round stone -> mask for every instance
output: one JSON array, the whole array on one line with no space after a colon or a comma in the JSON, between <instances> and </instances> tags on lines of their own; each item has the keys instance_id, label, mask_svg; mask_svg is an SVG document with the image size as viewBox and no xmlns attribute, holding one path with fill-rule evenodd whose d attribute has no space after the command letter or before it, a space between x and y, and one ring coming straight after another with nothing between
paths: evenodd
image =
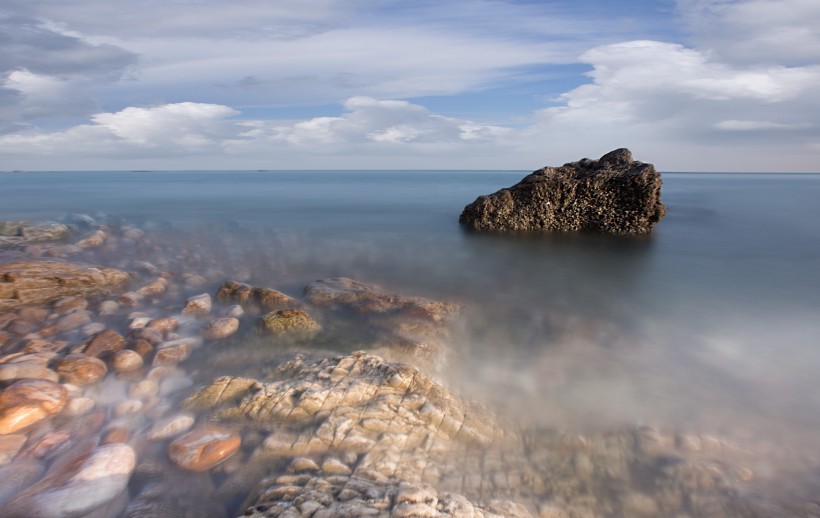
<instances>
[{"instance_id":1,"label":"round stone","mask_svg":"<svg viewBox=\"0 0 820 518\"><path fill-rule=\"evenodd\" d=\"M57 372L66 382L79 385L85 385L92 384L100 380L107 372L107 368L104 362L96 358L87 356L84 354L76 353L68 355L57 363L55 368Z\"/></svg>"},{"instance_id":2,"label":"round stone","mask_svg":"<svg viewBox=\"0 0 820 518\"><path fill-rule=\"evenodd\" d=\"M118 351L112 358L111 363L113 370L118 373L131 372L142 368L144 364L144 361L141 355L135 351L127 349L126 350Z\"/></svg>"},{"instance_id":3,"label":"round stone","mask_svg":"<svg viewBox=\"0 0 820 518\"><path fill-rule=\"evenodd\" d=\"M171 460L178 466L187 470L200 472L208 470L226 460L238 450L241 443L240 436L220 427L213 425L209 425L184 434L168 445L168 453Z\"/></svg>"},{"instance_id":4,"label":"round stone","mask_svg":"<svg viewBox=\"0 0 820 518\"><path fill-rule=\"evenodd\" d=\"M202 329L202 337L208 340L216 340L225 338L234 334L239 328L239 321L237 318L227 317L214 319L205 324Z\"/></svg>"}]
</instances>

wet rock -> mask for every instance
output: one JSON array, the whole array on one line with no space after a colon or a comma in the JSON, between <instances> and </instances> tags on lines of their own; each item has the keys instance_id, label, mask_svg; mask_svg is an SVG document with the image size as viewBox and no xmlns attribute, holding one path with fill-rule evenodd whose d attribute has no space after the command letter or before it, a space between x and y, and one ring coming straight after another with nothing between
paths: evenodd
<instances>
[{"instance_id":1,"label":"wet rock","mask_svg":"<svg viewBox=\"0 0 820 518\"><path fill-rule=\"evenodd\" d=\"M131 307L135 307L141 305L145 297L139 293L134 291L130 291L120 295L117 301L121 306Z\"/></svg>"},{"instance_id":2,"label":"wet rock","mask_svg":"<svg viewBox=\"0 0 820 518\"><path fill-rule=\"evenodd\" d=\"M26 428L62 410L67 400L66 388L56 383L44 380L22 380L16 382L0 392L0 435L7 435Z\"/></svg>"},{"instance_id":3,"label":"wet rock","mask_svg":"<svg viewBox=\"0 0 820 518\"><path fill-rule=\"evenodd\" d=\"M360 282L352 279L342 277L315 281L306 287L304 293L307 300L317 306L348 309L359 313L385 315L390 314L439 322L448 320L455 316L459 310L458 305L419 297L410 297L385 293L377 286Z\"/></svg>"},{"instance_id":4,"label":"wet rock","mask_svg":"<svg viewBox=\"0 0 820 518\"><path fill-rule=\"evenodd\" d=\"M67 225L53 222L33 223L23 221L0 221L0 249L24 245L29 243L58 240L68 236L71 230Z\"/></svg>"},{"instance_id":5,"label":"wet rock","mask_svg":"<svg viewBox=\"0 0 820 518\"><path fill-rule=\"evenodd\" d=\"M81 416L90 413L95 407L95 402L93 399L86 397L79 397L70 399L64 408L64 414L71 416Z\"/></svg>"},{"instance_id":6,"label":"wet rock","mask_svg":"<svg viewBox=\"0 0 820 518\"><path fill-rule=\"evenodd\" d=\"M123 373L136 371L140 369L144 366L144 361L141 355L135 351L126 349L116 352L111 361L111 365L113 370L118 373Z\"/></svg>"},{"instance_id":7,"label":"wet rock","mask_svg":"<svg viewBox=\"0 0 820 518\"><path fill-rule=\"evenodd\" d=\"M54 326L57 332L66 332L74 330L92 322L92 318L90 312L83 310L75 310L63 316L56 322Z\"/></svg>"},{"instance_id":8,"label":"wet rock","mask_svg":"<svg viewBox=\"0 0 820 518\"><path fill-rule=\"evenodd\" d=\"M318 323L304 310L292 310L279 310L268 313L261 317L259 321L259 328L266 333L280 338L300 340L307 340L313 338L321 329Z\"/></svg>"},{"instance_id":9,"label":"wet rock","mask_svg":"<svg viewBox=\"0 0 820 518\"><path fill-rule=\"evenodd\" d=\"M245 317L245 311L241 305L236 304L226 308L223 314L226 317L239 319Z\"/></svg>"},{"instance_id":10,"label":"wet rock","mask_svg":"<svg viewBox=\"0 0 820 518\"><path fill-rule=\"evenodd\" d=\"M155 296L163 294L167 290L168 282L165 278L161 277L138 289L136 292L143 296Z\"/></svg>"},{"instance_id":11,"label":"wet rock","mask_svg":"<svg viewBox=\"0 0 820 518\"><path fill-rule=\"evenodd\" d=\"M143 400L147 400L152 398L158 394L159 387L157 381L153 379L146 379L133 383L129 387L128 394L131 398Z\"/></svg>"},{"instance_id":12,"label":"wet rock","mask_svg":"<svg viewBox=\"0 0 820 518\"><path fill-rule=\"evenodd\" d=\"M88 302L84 297L70 296L72 297L67 297L57 300L54 304L54 311L59 314L63 314L74 309L86 309L88 306Z\"/></svg>"},{"instance_id":13,"label":"wet rock","mask_svg":"<svg viewBox=\"0 0 820 518\"><path fill-rule=\"evenodd\" d=\"M289 309L297 309L302 306L297 300L276 290L268 288L260 288L234 281L227 281L221 285L215 297L217 301L224 303L232 303L240 305L243 309L253 314Z\"/></svg>"},{"instance_id":14,"label":"wet rock","mask_svg":"<svg viewBox=\"0 0 820 518\"><path fill-rule=\"evenodd\" d=\"M155 423L147 433L147 438L152 441L158 441L174 437L186 432L191 429L195 422L194 416L190 414L179 414L164 419Z\"/></svg>"},{"instance_id":15,"label":"wet rock","mask_svg":"<svg viewBox=\"0 0 820 518\"><path fill-rule=\"evenodd\" d=\"M206 293L205 293L188 298L182 312L183 315L195 316L199 317L207 315L211 312L212 306L212 301L210 295Z\"/></svg>"},{"instance_id":16,"label":"wet rock","mask_svg":"<svg viewBox=\"0 0 820 518\"><path fill-rule=\"evenodd\" d=\"M223 462L237 451L241 443L240 436L215 425L209 425L187 433L171 442L168 447L169 458L178 466L184 469L192 471L205 471Z\"/></svg>"},{"instance_id":17,"label":"wet rock","mask_svg":"<svg viewBox=\"0 0 820 518\"><path fill-rule=\"evenodd\" d=\"M617 149L596 160L585 159L558 167L546 167L531 174L512 187L503 189L493 194L479 197L471 204L466 206L459 219L460 223L469 229L483 232L554 231L568 232L587 231L617 234L648 233L665 214L666 209L660 200L661 177L652 164L634 161L628 149Z\"/></svg>"},{"instance_id":18,"label":"wet rock","mask_svg":"<svg viewBox=\"0 0 820 518\"><path fill-rule=\"evenodd\" d=\"M196 338L183 338L160 343L156 348L153 364L155 366L175 365L187 359L191 354L194 348L201 346L201 340Z\"/></svg>"},{"instance_id":19,"label":"wet rock","mask_svg":"<svg viewBox=\"0 0 820 518\"><path fill-rule=\"evenodd\" d=\"M125 272L110 268L97 267L73 263L41 260L0 264L0 311L4 311L24 305L40 304L68 296L83 296L108 293L118 290L128 282L130 276Z\"/></svg>"},{"instance_id":20,"label":"wet rock","mask_svg":"<svg viewBox=\"0 0 820 518\"><path fill-rule=\"evenodd\" d=\"M131 447L123 444L109 444L76 455L68 461L53 467L43 479L6 503L0 511L0 515L10 518L25 518L77 517L83 516L117 498L125 489L135 466L136 456Z\"/></svg>"},{"instance_id":21,"label":"wet rock","mask_svg":"<svg viewBox=\"0 0 820 518\"><path fill-rule=\"evenodd\" d=\"M105 329L82 342L79 346L72 349L73 352L83 353L89 356L96 357L102 357L123 350L126 345L126 341L120 334L113 330L109 329Z\"/></svg>"},{"instance_id":22,"label":"wet rock","mask_svg":"<svg viewBox=\"0 0 820 518\"><path fill-rule=\"evenodd\" d=\"M161 333L166 334L173 331L177 328L179 324L179 320L175 318L171 317L161 318L154 319L149 322L146 327L149 329L157 330Z\"/></svg>"},{"instance_id":23,"label":"wet rock","mask_svg":"<svg viewBox=\"0 0 820 518\"><path fill-rule=\"evenodd\" d=\"M99 315L104 316L113 315L119 312L120 306L116 301L110 300L105 300L100 303L97 310Z\"/></svg>"},{"instance_id":24,"label":"wet rock","mask_svg":"<svg viewBox=\"0 0 820 518\"><path fill-rule=\"evenodd\" d=\"M41 363L27 362L21 362L17 363L8 363L0 364L0 381L12 381L24 379L38 379L56 382L59 380L58 374Z\"/></svg>"},{"instance_id":25,"label":"wet rock","mask_svg":"<svg viewBox=\"0 0 820 518\"><path fill-rule=\"evenodd\" d=\"M26 436L22 434L11 434L7 435L0 435L0 466L6 465L15 457L27 440Z\"/></svg>"},{"instance_id":26,"label":"wet rock","mask_svg":"<svg viewBox=\"0 0 820 518\"><path fill-rule=\"evenodd\" d=\"M83 249L87 249L96 248L102 246L105 242L108 237L107 232L102 229L98 229L90 235L83 239L75 243L75 245Z\"/></svg>"},{"instance_id":27,"label":"wet rock","mask_svg":"<svg viewBox=\"0 0 820 518\"><path fill-rule=\"evenodd\" d=\"M70 445L71 435L68 431L60 431L46 433L41 436L32 439L22 455L27 458L46 459L52 457L56 454L66 449Z\"/></svg>"},{"instance_id":28,"label":"wet rock","mask_svg":"<svg viewBox=\"0 0 820 518\"><path fill-rule=\"evenodd\" d=\"M239 320L235 318L226 317L228 318L219 318L208 321L202 328L202 337L208 340L217 340L225 338L236 333L239 328Z\"/></svg>"},{"instance_id":29,"label":"wet rock","mask_svg":"<svg viewBox=\"0 0 820 518\"><path fill-rule=\"evenodd\" d=\"M138 413L142 411L144 407L143 401L136 399L128 399L118 403L114 407L114 412L116 416L123 417L133 415Z\"/></svg>"},{"instance_id":30,"label":"wet rock","mask_svg":"<svg viewBox=\"0 0 820 518\"><path fill-rule=\"evenodd\" d=\"M66 382L78 385L87 385L95 383L102 379L107 372L107 368L104 362L96 358L87 356L80 353L74 353L67 356L55 364L55 370Z\"/></svg>"}]
</instances>

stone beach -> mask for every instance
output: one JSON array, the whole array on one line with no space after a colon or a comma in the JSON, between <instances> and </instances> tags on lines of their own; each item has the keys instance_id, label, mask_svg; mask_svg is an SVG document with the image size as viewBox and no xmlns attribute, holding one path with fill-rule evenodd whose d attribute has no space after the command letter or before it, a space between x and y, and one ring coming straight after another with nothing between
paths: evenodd
<instances>
[{"instance_id":1,"label":"stone beach","mask_svg":"<svg viewBox=\"0 0 820 518\"><path fill-rule=\"evenodd\" d=\"M499 408L477 399L447 375L448 366L465 360L454 338L463 319L485 310L461 301L443 301L391 292L363 279L336 277L305 281L302 290L287 289L290 279L270 279L262 283L208 252L219 244L168 246L146 228L72 215L84 224L6 222L0 232L0 517L27 517L332 516L479 517L595 517L820 516L818 503L763 499L757 465L776 462L787 454L730 437L643 425L607 430L582 431L536 427L512 420Z\"/></svg>"}]
</instances>

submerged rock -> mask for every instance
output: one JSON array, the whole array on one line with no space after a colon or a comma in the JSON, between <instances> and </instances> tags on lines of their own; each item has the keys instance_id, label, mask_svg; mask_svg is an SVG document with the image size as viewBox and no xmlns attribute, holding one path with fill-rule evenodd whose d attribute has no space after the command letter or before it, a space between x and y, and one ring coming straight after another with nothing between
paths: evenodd
<instances>
[{"instance_id":1,"label":"submerged rock","mask_svg":"<svg viewBox=\"0 0 820 518\"><path fill-rule=\"evenodd\" d=\"M304 310L292 309L288 310L278 310L266 314L259 319L259 327L263 332L277 337L286 339L305 340L309 339L316 335L321 329L318 323Z\"/></svg>"},{"instance_id":2,"label":"submerged rock","mask_svg":"<svg viewBox=\"0 0 820 518\"><path fill-rule=\"evenodd\" d=\"M98 267L74 263L42 260L34 260L0 264L0 311L5 311L19 306L39 304L69 296L81 296L113 292L124 286L129 281L129 274L118 269Z\"/></svg>"},{"instance_id":3,"label":"submerged rock","mask_svg":"<svg viewBox=\"0 0 820 518\"><path fill-rule=\"evenodd\" d=\"M274 289L266 288L253 287L247 284L234 281L226 281L220 287L215 297L217 301L225 303L232 303L240 305L245 310L253 313L268 312L276 310L293 309L297 309L302 306L298 301L289 296Z\"/></svg>"},{"instance_id":4,"label":"submerged rock","mask_svg":"<svg viewBox=\"0 0 820 518\"><path fill-rule=\"evenodd\" d=\"M634 161L630 151L622 148L606 154L598 160L585 159L558 167L546 167L532 173L515 185L490 195L480 196L463 210L458 222L471 230L490 232L545 231L577 232L584 231L618 234L633 234L648 233L665 215L666 210L660 199L662 179L652 164Z\"/></svg>"},{"instance_id":5,"label":"submerged rock","mask_svg":"<svg viewBox=\"0 0 820 518\"><path fill-rule=\"evenodd\" d=\"M457 314L459 309L459 305L418 297L414 297L385 293L377 286L360 282L349 278L341 277L314 281L305 288L304 293L307 300L317 306L348 309L358 313L376 315L396 315L434 321L444 321L450 319Z\"/></svg>"},{"instance_id":6,"label":"submerged rock","mask_svg":"<svg viewBox=\"0 0 820 518\"><path fill-rule=\"evenodd\" d=\"M169 458L178 466L189 471L205 471L225 461L237 451L241 443L240 436L230 431L214 425L207 425L179 437L170 443L168 447Z\"/></svg>"},{"instance_id":7,"label":"submerged rock","mask_svg":"<svg viewBox=\"0 0 820 518\"><path fill-rule=\"evenodd\" d=\"M71 230L69 226L55 222L31 223L24 221L0 221L0 248L17 246L33 242L49 241L61 239L67 236Z\"/></svg>"},{"instance_id":8,"label":"submerged rock","mask_svg":"<svg viewBox=\"0 0 820 518\"><path fill-rule=\"evenodd\" d=\"M135 466L136 457L132 447L122 444L110 444L82 452L63 462L56 463L44 478L8 502L0 511L0 515L9 518L29 518L76 517L85 516L119 497L125 490Z\"/></svg>"},{"instance_id":9,"label":"submerged rock","mask_svg":"<svg viewBox=\"0 0 820 518\"><path fill-rule=\"evenodd\" d=\"M61 411L67 400L67 391L62 385L46 380L27 379L16 382L0 392L0 435L10 434L28 427L48 417Z\"/></svg>"}]
</instances>

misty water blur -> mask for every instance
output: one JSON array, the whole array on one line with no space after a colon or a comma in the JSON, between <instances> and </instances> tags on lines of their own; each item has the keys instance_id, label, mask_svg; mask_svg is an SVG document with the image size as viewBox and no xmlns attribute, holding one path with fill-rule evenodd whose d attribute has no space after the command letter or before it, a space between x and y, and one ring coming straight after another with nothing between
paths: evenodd
<instances>
[{"instance_id":1,"label":"misty water blur","mask_svg":"<svg viewBox=\"0 0 820 518\"><path fill-rule=\"evenodd\" d=\"M311 280L342 275L377 284L397 293L460 301L469 308L462 328L452 337L458 353L443 372L458 389L525 425L580 432L641 424L789 446L808 464L820 465L816 434L820 421L820 388L815 378L820 359L820 274L820 175L664 173L663 200L669 212L651 236L634 238L591 235L486 236L463 233L457 222L462 207L477 197L518 181L524 172L282 171L274 172L148 172L0 173L0 219L57 220L72 212L102 212L182 242L203 243L208 253L220 258L224 273L256 285L273 287L297 297Z\"/></svg>"}]
</instances>

